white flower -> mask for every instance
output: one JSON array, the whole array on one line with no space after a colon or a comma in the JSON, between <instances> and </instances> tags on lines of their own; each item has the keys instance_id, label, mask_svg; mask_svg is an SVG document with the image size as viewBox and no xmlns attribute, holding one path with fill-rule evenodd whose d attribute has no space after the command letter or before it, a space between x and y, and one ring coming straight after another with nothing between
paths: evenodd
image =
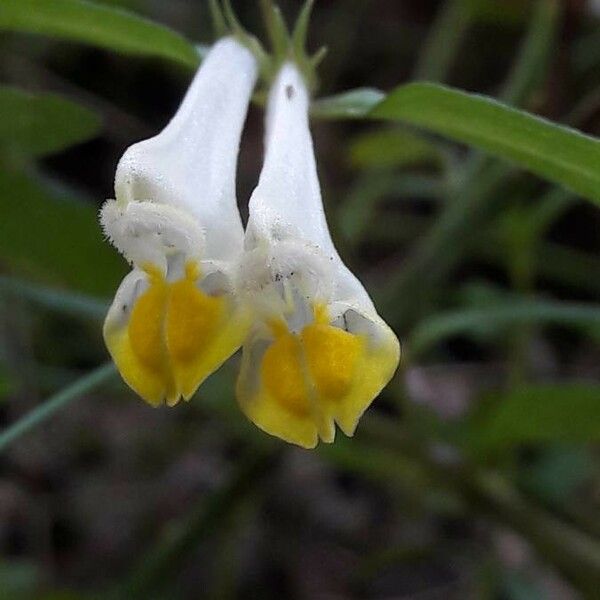
<instances>
[{"instance_id":1,"label":"white flower","mask_svg":"<svg viewBox=\"0 0 600 600\"><path fill-rule=\"evenodd\" d=\"M307 448L314 447L320 438L328 443L334 440L336 422L346 435L352 436L362 414L392 376L399 362L400 348L394 333L377 314L372 302L362 285L343 263L332 243L324 214L308 120L309 96L303 77L293 63L287 63L280 70L270 92L266 120L266 154L259 182L250 200L250 215L245 237L245 254L241 264L239 287L242 301L253 308L255 322L244 344L242 366L237 386L237 395L241 408L252 421L268 433Z\"/></svg>"},{"instance_id":2,"label":"white flower","mask_svg":"<svg viewBox=\"0 0 600 600\"><path fill-rule=\"evenodd\" d=\"M134 267L120 285L105 322L104 333L106 344L125 381L150 404L157 405L164 401L173 406L181 396L188 399L204 379L217 368L240 346L249 324L248 317L233 293L233 280L243 246L243 230L236 203L235 171L241 133L257 72L256 60L249 50L233 38L225 38L214 45L198 71L177 113L159 135L129 147L118 165L115 182L116 200L108 200L102 209L101 223L108 238Z\"/></svg>"}]
</instances>

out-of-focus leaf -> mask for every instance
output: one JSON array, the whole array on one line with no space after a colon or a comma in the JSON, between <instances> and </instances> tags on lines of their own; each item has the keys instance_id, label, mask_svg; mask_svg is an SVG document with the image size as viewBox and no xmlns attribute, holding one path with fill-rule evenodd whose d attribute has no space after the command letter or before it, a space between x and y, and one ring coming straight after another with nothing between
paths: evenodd
<instances>
[{"instance_id":1,"label":"out-of-focus leaf","mask_svg":"<svg viewBox=\"0 0 600 600\"><path fill-rule=\"evenodd\" d=\"M522 470L519 479L523 488L546 501L556 505L566 502L575 491L593 476L594 470L594 460L589 450L581 446L557 445L547 449L528 466Z\"/></svg>"},{"instance_id":2,"label":"out-of-focus leaf","mask_svg":"<svg viewBox=\"0 0 600 600\"><path fill-rule=\"evenodd\" d=\"M31 94L15 88L0 86L0 145L12 151L38 156L60 151L67 147L86 140L96 135L100 127L100 120L95 113L69 100L54 94Z\"/></svg>"},{"instance_id":3,"label":"out-of-focus leaf","mask_svg":"<svg viewBox=\"0 0 600 600\"><path fill-rule=\"evenodd\" d=\"M508 600L550 600L540 584L533 579L530 574L525 574L514 571L505 571L499 582L502 594L502 597Z\"/></svg>"},{"instance_id":4,"label":"out-of-focus leaf","mask_svg":"<svg viewBox=\"0 0 600 600\"><path fill-rule=\"evenodd\" d=\"M123 53L166 58L193 68L198 67L199 55L194 45L175 31L126 10L82 0L2 0L0 4L0 30L5 30L39 34L93 45Z\"/></svg>"},{"instance_id":5,"label":"out-of-focus leaf","mask_svg":"<svg viewBox=\"0 0 600 600\"><path fill-rule=\"evenodd\" d=\"M96 208L75 198L58 196L25 174L4 169L0 173L0 261L14 272L23 272L45 280L58 283L79 291L97 295L112 295L125 270L124 260L104 241L97 219Z\"/></svg>"},{"instance_id":6,"label":"out-of-focus leaf","mask_svg":"<svg viewBox=\"0 0 600 600\"><path fill-rule=\"evenodd\" d=\"M473 0L446 0L441 6L423 46L414 73L414 79L420 79L439 82L444 81L453 63L462 41L471 23L474 12L472 8Z\"/></svg>"},{"instance_id":7,"label":"out-of-focus leaf","mask_svg":"<svg viewBox=\"0 0 600 600\"><path fill-rule=\"evenodd\" d=\"M600 141L575 130L510 107L488 97L468 93L435 84L408 84L395 89L369 113L370 117L379 118L413 124L481 149L505 159L510 160L542 177L562 185L600 204Z\"/></svg>"},{"instance_id":8,"label":"out-of-focus leaf","mask_svg":"<svg viewBox=\"0 0 600 600\"><path fill-rule=\"evenodd\" d=\"M0 598L8 600L29 600L34 597L37 588L40 582L40 575L38 567L32 563L21 561L4 561L0 563Z\"/></svg>"},{"instance_id":9,"label":"out-of-focus leaf","mask_svg":"<svg viewBox=\"0 0 600 600\"><path fill-rule=\"evenodd\" d=\"M534 269L538 276L546 280L556 282L563 286L594 292L600 294L600 278L590 277L590 273L600 273L600 261L597 257L568 247L553 243L544 243L535 251L534 264ZM500 241L492 240L488 234L482 234L481 239L477 249L478 257L497 265L502 266L506 263L506 253Z\"/></svg>"},{"instance_id":10,"label":"out-of-focus leaf","mask_svg":"<svg viewBox=\"0 0 600 600\"><path fill-rule=\"evenodd\" d=\"M0 275L0 296L5 295L16 298L27 300L45 308L73 316L80 316L88 318L103 319L109 308L109 304L95 297L73 292L53 289L26 281Z\"/></svg>"},{"instance_id":11,"label":"out-of-focus leaf","mask_svg":"<svg viewBox=\"0 0 600 600\"><path fill-rule=\"evenodd\" d=\"M416 218L412 215L401 215L399 225L396 219L390 219L388 215L377 218L374 214L382 200L389 198L399 199L404 198L439 198L443 192L443 185L439 182L432 178L376 171L365 173L354 186L339 209L338 219L340 230L348 240L354 243L358 243L367 231L377 236L385 231L392 231L393 240L398 243L406 237L401 234L407 231L412 232L416 235L419 229L413 228Z\"/></svg>"},{"instance_id":12,"label":"out-of-focus leaf","mask_svg":"<svg viewBox=\"0 0 600 600\"><path fill-rule=\"evenodd\" d=\"M519 53L519 57L509 75L500 94L500 99L508 104L519 105L524 103L546 77L547 67L551 54L556 49L555 42L561 13L559 1L555 0L537 0L528 31Z\"/></svg>"},{"instance_id":13,"label":"out-of-focus leaf","mask_svg":"<svg viewBox=\"0 0 600 600\"><path fill-rule=\"evenodd\" d=\"M422 322L415 330L408 344L409 351L414 355L418 355L439 341L454 335L473 333L522 324L553 324L581 328L590 333L597 332L600 325L600 307L592 305L538 300L512 300L493 306L477 309L461 310L435 316Z\"/></svg>"},{"instance_id":14,"label":"out-of-focus leaf","mask_svg":"<svg viewBox=\"0 0 600 600\"><path fill-rule=\"evenodd\" d=\"M372 88L359 88L331 96L322 98L314 102L311 107L311 116L324 119L357 119L364 118L374 106L376 106L386 95L379 90Z\"/></svg>"},{"instance_id":15,"label":"out-of-focus leaf","mask_svg":"<svg viewBox=\"0 0 600 600\"><path fill-rule=\"evenodd\" d=\"M586 35L581 36L575 39L572 45L572 59L573 65L578 72L585 73L596 66L600 63L600 31L595 27L591 32Z\"/></svg>"},{"instance_id":16,"label":"out-of-focus leaf","mask_svg":"<svg viewBox=\"0 0 600 600\"><path fill-rule=\"evenodd\" d=\"M476 451L485 451L521 443L542 442L587 442L600 441L600 385L572 384L530 386L517 389L494 398L493 408L471 423L470 444Z\"/></svg>"},{"instance_id":17,"label":"out-of-focus leaf","mask_svg":"<svg viewBox=\"0 0 600 600\"><path fill-rule=\"evenodd\" d=\"M9 378L7 373L0 363L0 403L10 394L13 388L13 385ZM0 569L1 571L1 564Z\"/></svg>"},{"instance_id":18,"label":"out-of-focus leaf","mask_svg":"<svg viewBox=\"0 0 600 600\"><path fill-rule=\"evenodd\" d=\"M513 23L519 23L526 19L533 3L532 0L522 0L499 2L496 0L467 0L474 18L480 21L487 22L497 25L502 22Z\"/></svg>"},{"instance_id":19,"label":"out-of-focus leaf","mask_svg":"<svg viewBox=\"0 0 600 600\"><path fill-rule=\"evenodd\" d=\"M423 163L431 163L438 164L443 160L440 151L434 144L422 137L406 131L397 129L385 129L369 132L359 136L350 144L349 155L352 165L358 168L368 168L373 167L380 168L401 167Z\"/></svg>"}]
</instances>

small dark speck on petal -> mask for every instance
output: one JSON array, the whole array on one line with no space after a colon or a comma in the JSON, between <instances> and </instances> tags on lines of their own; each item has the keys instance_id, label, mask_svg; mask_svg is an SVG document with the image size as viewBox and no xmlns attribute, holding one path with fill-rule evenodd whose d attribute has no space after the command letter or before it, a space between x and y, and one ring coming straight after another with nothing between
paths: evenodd
<instances>
[{"instance_id":1,"label":"small dark speck on petal","mask_svg":"<svg viewBox=\"0 0 600 600\"><path fill-rule=\"evenodd\" d=\"M295 91L293 86L291 85L287 85L285 89L286 89L286 95L288 99L289 100L291 100L293 98Z\"/></svg>"}]
</instances>

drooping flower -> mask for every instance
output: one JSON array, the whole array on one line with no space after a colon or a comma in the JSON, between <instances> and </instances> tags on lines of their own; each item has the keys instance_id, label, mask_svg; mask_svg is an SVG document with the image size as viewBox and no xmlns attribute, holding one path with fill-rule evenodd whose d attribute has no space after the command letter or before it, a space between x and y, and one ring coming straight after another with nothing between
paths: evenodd
<instances>
[{"instance_id":1,"label":"drooping flower","mask_svg":"<svg viewBox=\"0 0 600 600\"><path fill-rule=\"evenodd\" d=\"M245 237L245 253L241 264L239 289L243 299L254 310L255 320L243 347L242 367L237 386L238 401L245 414L264 431L306 448L314 447L318 441L333 442L336 423L346 435L352 436L362 414L391 378L399 363L400 349L396 336L378 315L364 287L343 263L332 243L324 213L308 119L310 99L303 76L293 63L287 62L280 69L270 90L266 119L266 154L258 185L250 199L250 215Z\"/></svg>"},{"instance_id":2,"label":"drooping flower","mask_svg":"<svg viewBox=\"0 0 600 600\"><path fill-rule=\"evenodd\" d=\"M101 223L108 238L134 267L120 285L104 325L105 342L124 380L150 404L176 404L182 395L187 400L207 376L217 368L240 346L249 325L248 316L233 294L234 276L243 247L243 230L236 202L235 173L241 132L257 74L257 63L252 53L232 36L216 42L200 67L177 113L160 134L130 147L119 162L115 180L115 200L106 201L101 213Z\"/></svg>"}]
</instances>

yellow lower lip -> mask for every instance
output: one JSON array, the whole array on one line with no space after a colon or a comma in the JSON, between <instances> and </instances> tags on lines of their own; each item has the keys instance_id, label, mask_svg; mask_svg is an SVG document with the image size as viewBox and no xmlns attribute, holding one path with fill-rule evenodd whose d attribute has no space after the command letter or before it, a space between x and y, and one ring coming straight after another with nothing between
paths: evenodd
<instances>
[{"instance_id":1,"label":"yellow lower lip","mask_svg":"<svg viewBox=\"0 0 600 600\"><path fill-rule=\"evenodd\" d=\"M149 403L156 406L165 401L170 405L176 404L182 395L186 400L190 398L204 379L220 366L241 345L248 326L245 319L226 296L214 297L202 292L197 286L201 274L195 264L189 263L186 267L185 276L178 281L168 282L158 270L152 267L146 269L150 287L137 299L127 324L113 329L107 319L104 330L106 344L123 378L133 390Z\"/></svg>"},{"instance_id":2,"label":"yellow lower lip","mask_svg":"<svg viewBox=\"0 0 600 600\"><path fill-rule=\"evenodd\" d=\"M347 435L352 435L361 415L393 375L399 361L399 348L394 335L390 332L390 341L376 348L371 348L365 336L353 334L330 325L326 308L316 305L314 311L314 320L298 333L290 332L283 321L275 321L268 324L274 338L262 356L260 365L251 364L252 351L245 347L241 373L238 381L237 394L242 409L253 422L265 431L285 440L307 448L315 447L319 438L326 442L333 442L336 422ZM259 377L253 375L252 370L259 368Z\"/></svg>"}]
</instances>

